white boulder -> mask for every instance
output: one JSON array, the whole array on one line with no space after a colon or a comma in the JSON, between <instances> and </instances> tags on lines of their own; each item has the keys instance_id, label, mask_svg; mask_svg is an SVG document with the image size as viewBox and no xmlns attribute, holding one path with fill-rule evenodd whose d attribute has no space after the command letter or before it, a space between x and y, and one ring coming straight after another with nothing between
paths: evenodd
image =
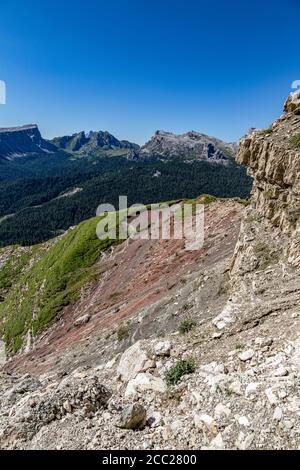
<instances>
[{"instance_id":1,"label":"white boulder","mask_svg":"<svg viewBox=\"0 0 300 470\"><path fill-rule=\"evenodd\" d=\"M138 341L123 353L120 360L117 370L117 372L122 380L125 382L127 382L135 378L139 373L144 372L153 367L155 367L155 362L149 358L147 352L143 346L143 341Z\"/></svg>"},{"instance_id":2,"label":"white boulder","mask_svg":"<svg viewBox=\"0 0 300 470\"><path fill-rule=\"evenodd\" d=\"M139 393L144 393L148 391L159 393L164 393L167 389L165 382L160 378L156 377L149 373L140 373L133 379L128 382L127 387L125 393L125 398L133 397Z\"/></svg>"}]
</instances>

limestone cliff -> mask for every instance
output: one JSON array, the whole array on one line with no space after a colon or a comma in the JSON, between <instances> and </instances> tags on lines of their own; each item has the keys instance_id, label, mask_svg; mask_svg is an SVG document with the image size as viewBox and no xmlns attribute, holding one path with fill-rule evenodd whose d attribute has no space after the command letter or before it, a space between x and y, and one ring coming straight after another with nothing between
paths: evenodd
<instances>
[{"instance_id":1,"label":"limestone cliff","mask_svg":"<svg viewBox=\"0 0 300 470\"><path fill-rule=\"evenodd\" d=\"M279 229L285 254L294 265L299 265L300 261L300 146L298 141L300 134L300 93L293 93L288 99L284 106L285 112L268 130L256 131L242 140L237 157L237 161L248 166L249 172L254 179L252 199L252 209L257 210L257 215L270 222L270 231Z\"/></svg>"}]
</instances>

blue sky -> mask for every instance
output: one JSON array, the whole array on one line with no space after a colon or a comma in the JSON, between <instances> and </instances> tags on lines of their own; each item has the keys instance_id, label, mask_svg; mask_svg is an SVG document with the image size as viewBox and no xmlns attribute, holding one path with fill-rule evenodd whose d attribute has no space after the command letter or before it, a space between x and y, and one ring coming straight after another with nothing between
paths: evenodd
<instances>
[{"instance_id":1,"label":"blue sky","mask_svg":"<svg viewBox=\"0 0 300 470\"><path fill-rule=\"evenodd\" d=\"M290 90L292 81L300 79L299 34L300 0L294 0L225 0L94 0L74 1L42 0L1 0L0 59L0 80L5 80L7 87L7 104L0 106L0 127L37 123L45 137L68 134L81 130L108 130L117 136L141 143L145 142L157 128L180 133L190 130L200 131L229 141L237 139L250 127L267 127L282 111L282 104Z\"/></svg>"}]
</instances>

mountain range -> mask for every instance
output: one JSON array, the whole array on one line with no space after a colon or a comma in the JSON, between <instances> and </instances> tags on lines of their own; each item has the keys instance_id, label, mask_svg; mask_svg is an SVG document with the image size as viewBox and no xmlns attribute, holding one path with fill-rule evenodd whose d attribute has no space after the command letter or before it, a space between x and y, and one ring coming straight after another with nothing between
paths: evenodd
<instances>
[{"instance_id":1,"label":"mountain range","mask_svg":"<svg viewBox=\"0 0 300 470\"><path fill-rule=\"evenodd\" d=\"M20 127L6 128L0 128L0 160L11 160L21 156L36 154L52 154L61 151L73 155L102 156L123 156L131 160L141 161L155 159L159 160L174 159L202 161L225 164L232 162L236 149L236 144L229 144L215 138L194 131L179 135L159 130L155 134L146 144L141 147L134 143L124 140L119 140L107 131L87 132L82 131L69 136L57 137L51 140L47 140L42 137L37 125L31 124Z\"/></svg>"},{"instance_id":2,"label":"mountain range","mask_svg":"<svg viewBox=\"0 0 300 470\"><path fill-rule=\"evenodd\" d=\"M89 132L82 132L49 140L43 138L37 125L32 124L26 126L0 129L0 246L11 244L27 245L43 242L62 233L70 227L95 215L98 204L111 203L117 208L119 195L127 195L129 204L140 203L148 204L163 201L196 197L200 194L210 194L217 197L249 197L252 181L246 173L245 167L238 165L234 159L236 146L196 132L189 132L180 136L159 130L143 147L125 140L119 140L107 131Z\"/></svg>"}]
</instances>

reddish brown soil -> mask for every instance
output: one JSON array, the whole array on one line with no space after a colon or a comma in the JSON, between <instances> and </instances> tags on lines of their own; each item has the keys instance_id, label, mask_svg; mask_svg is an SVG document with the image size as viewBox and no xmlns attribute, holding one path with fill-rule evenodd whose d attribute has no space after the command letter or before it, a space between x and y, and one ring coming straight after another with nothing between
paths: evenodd
<instances>
[{"instance_id":1,"label":"reddish brown soil","mask_svg":"<svg viewBox=\"0 0 300 470\"><path fill-rule=\"evenodd\" d=\"M58 320L36 341L35 346L29 353L17 356L7 363L6 370L26 373L39 374L51 369L59 359L78 345L87 341L96 342L98 337L113 331L125 320L137 315L145 307L153 304L173 291L177 291L180 280L187 273L202 271L220 260L231 257L233 253L239 231L243 205L230 200L213 203L205 207L205 245L197 251L186 251L184 240L136 240L126 241L102 257L98 267L99 273L97 281L83 290L81 300L74 305L66 308ZM74 326L75 320L87 313L91 315L89 323L79 327Z\"/></svg>"}]
</instances>

